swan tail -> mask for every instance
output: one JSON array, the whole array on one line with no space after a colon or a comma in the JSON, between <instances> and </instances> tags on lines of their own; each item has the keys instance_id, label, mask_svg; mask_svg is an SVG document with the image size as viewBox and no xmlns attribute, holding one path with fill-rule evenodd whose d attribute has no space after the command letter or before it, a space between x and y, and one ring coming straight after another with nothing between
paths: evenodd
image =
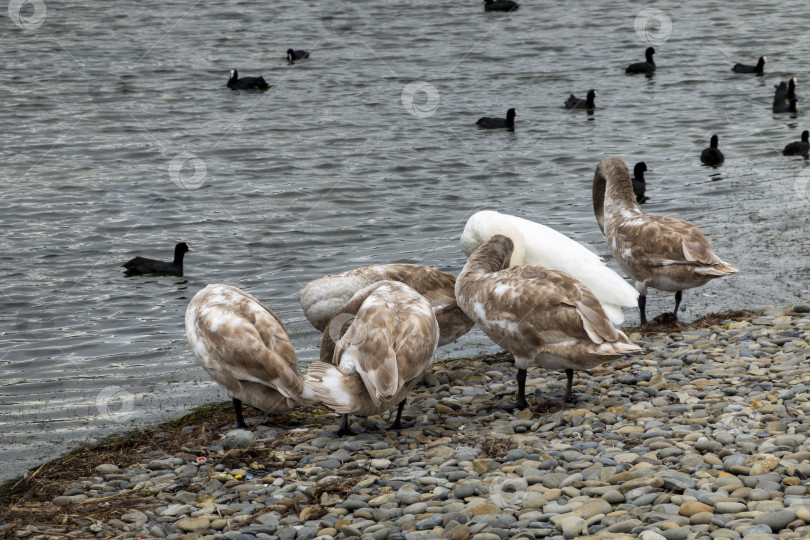
<instances>
[{"instance_id":1,"label":"swan tail","mask_svg":"<svg viewBox=\"0 0 810 540\"><path fill-rule=\"evenodd\" d=\"M611 322L615 325L619 325L623 323L625 319L620 305L617 304L603 303L602 306L605 312L609 318Z\"/></svg>"},{"instance_id":2,"label":"swan tail","mask_svg":"<svg viewBox=\"0 0 810 540\"><path fill-rule=\"evenodd\" d=\"M716 277L720 277L736 273L738 272L738 268L722 261L711 266L698 268L694 271L698 274Z\"/></svg>"},{"instance_id":3,"label":"swan tail","mask_svg":"<svg viewBox=\"0 0 810 540\"><path fill-rule=\"evenodd\" d=\"M602 347L609 350L609 355L622 356L630 354L638 354L643 352L643 348L630 341L624 333L619 332L621 340L614 342L602 344Z\"/></svg>"},{"instance_id":4,"label":"swan tail","mask_svg":"<svg viewBox=\"0 0 810 540\"><path fill-rule=\"evenodd\" d=\"M356 376L343 374L333 365L322 362L314 362L309 366L305 381L311 388L318 402L323 404L338 413L351 413L355 411L353 389L356 384Z\"/></svg>"}]
</instances>

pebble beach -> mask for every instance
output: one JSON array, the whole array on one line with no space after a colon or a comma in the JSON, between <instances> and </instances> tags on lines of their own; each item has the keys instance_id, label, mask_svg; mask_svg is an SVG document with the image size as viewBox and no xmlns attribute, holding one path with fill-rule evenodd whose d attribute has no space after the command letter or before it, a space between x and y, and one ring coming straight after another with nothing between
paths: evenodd
<instances>
[{"instance_id":1,"label":"pebble beach","mask_svg":"<svg viewBox=\"0 0 810 540\"><path fill-rule=\"evenodd\" d=\"M575 375L574 404L534 403L532 410L511 411L498 408L516 396L515 366L500 354L438 363L410 396L403 418L412 425L398 432L385 430L392 417L353 418L354 437L336 437L339 416L319 408L277 417L250 416L251 431L233 429L233 412L225 405L207 419L160 427L94 448L85 449L38 468L0 488L0 538L171 538L322 540L356 538L384 540L443 538L450 540L562 539L641 540L732 539L761 540L810 538L810 414L808 358L810 354L810 304L799 304L783 309L765 308L743 319L661 333L628 332L645 352ZM565 374L535 368L528 373L527 393L564 388Z\"/></svg>"}]
</instances>

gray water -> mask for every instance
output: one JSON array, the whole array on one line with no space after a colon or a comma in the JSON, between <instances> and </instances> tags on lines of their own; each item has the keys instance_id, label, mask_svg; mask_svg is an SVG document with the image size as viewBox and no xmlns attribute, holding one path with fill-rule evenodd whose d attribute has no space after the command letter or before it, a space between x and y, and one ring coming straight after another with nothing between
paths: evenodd
<instances>
[{"instance_id":1,"label":"gray water","mask_svg":"<svg viewBox=\"0 0 810 540\"><path fill-rule=\"evenodd\" d=\"M465 261L458 242L466 219L477 210L496 209L551 225L605 256L608 252L591 210L590 185L597 161L611 155L648 163L648 201L643 210L689 219L701 227L722 259L740 266L740 274L684 293L685 320L713 311L795 302L808 297L807 189L810 172L804 159L783 157L779 150L808 127L803 115L771 114L772 84L797 75L801 99L809 49L801 1L758 7L715 1L655 6L664 11L636 34L634 24L645 3L524 2L520 12L485 15L479 2L284 2L131 2L77 3L34 0L22 7L22 19L0 18L2 159L0 259L0 479L11 477L80 443L177 416L202 403L225 398L190 355L184 336L183 315L190 298L208 283L235 284L266 302L286 323L303 365L316 357L319 338L300 313L298 290L311 279L372 263L415 262L457 273ZM118 266L135 255L170 259L173 245L182 239L192 244L184 277L124 277ZM265 93L230 91L224 85L232 67L243 76L263 75L273 87ZM652 77L624 75L625 65L642 60L648 34L654 40L659 71ZM479 331L439 353L441 359L496 349ZM515 131L483 131L473 125L481 115L502 116L510 106L519 110ZM727 161L719 170L701 166L698 156L716 132ZM569 92L583 97L590 87L598 90L596 114L562 109ZM736 62L754 63L767 54L766 76L734 75L729 68ZM648 314L672 310L672 295L655 292L648 298ZM288 47L309 49L312 58L289 67L283 55ZM637 323L637 312L627 310L628 324ZM411 103L406 89L421 88Z\"/></svg>"}]
</instances>

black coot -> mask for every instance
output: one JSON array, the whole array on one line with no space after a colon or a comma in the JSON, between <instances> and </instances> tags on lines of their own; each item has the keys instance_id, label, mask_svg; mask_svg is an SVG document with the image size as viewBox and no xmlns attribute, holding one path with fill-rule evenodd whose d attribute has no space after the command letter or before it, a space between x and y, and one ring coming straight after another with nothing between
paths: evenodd
<instances>
[{"instance_id":1,"label":"black coot","mask_svg":"<svg viewBox=\"0 0 810 540\"><path fill-rule=\"evenodd\" d=\"M476 123L479 127L487 129L512 128L514 127L514 119L517 114L515 108L510 108L507 112L506 118L482 117Z\"/></svg>"},{"instance_id":2,"label":"black coot","mask_svg":"<svg viewBox=\"0 0 810 540\"><path fill-rule=\"evenodd\" d=\"M309 58L310 54L308 51L302 50L295 50L291 48L288 49L286 54L287 56L287 60L290 64L294 64L295 60L299 60Z\"/></svg>"},{"instance_id":3,"label":"black coot","mask_svg":"<svg viewBox=\"0 0 810 540\"><path fill-rule=\"evenodd\" d=\"M764 65L766 62L766 56L759 57L758 63L754 66L737 63L732 67L732 71L739 73L755 73L762 74L764 71Z\"/></svg>"},{"instance_id":4,"label":"black coot","mask_svg":"<svg viewBox=\"0 0 810 540\"><path fill-rule=\"evenodd\" d=\"M774 113L785 112L796 112L797 108L792 102L797 100L795 92L797 81L795 77L786 82L780 82L779 85L775 85L775 92L772 109Z\"/></svg>"},{"instance_id":5,"label":"black coot","mask_svg":"<svg viewBox=\"0 0 810 540\"><path fill-rule=\"evenodd\" d=\"M718 148L718 142L719 140L717 135L712 135L710 142L710 147L703 150L701 154L701 160L704 164L717 167L724 162L724 155Z\"/></svg>"},{"instance_id":6,"label":"black coot","mask_svg":"<svg viewBox=\"0 0 810 540\"><path fill-rule=\"evenodd\" d=\"M632 64L626 68L626 73L650 73L655 71L656 67L653 58L655 51L653 47L648 47L645 52L646 61Z\"/></svg>"},{"instance_id":7,"label":"black coot","mask_svg":"<svg viewBox=\"0 0 810 540\"><path fill-rule=\"evenodd\" d=\"M633 190L636 196L636 199L639 204L646 202L647 199L645 195L646 185L644 173L648 171L652 172L652 169L648 168L645 162L637 162L634 167L634 175L632 178L632 182Z\"/></svg>"},{"instance_id":8,"label":"black coot","mask_svg":"<svg viewBox=\"0 0 810 540\"><path fill-rule=\"evenodd\" d=\"M237 70L233 69L230 73L230 77L227 83L227 87L236 90L266 90L271 86L265 81L263 77L249 77L239 78Z\"/></svg>"},{"instance_id":9,"label":"black coot","mask_svg":"<svg viewBox=\"0 0 810 540\"><path fill-rule=\"evenodd\" d=\"M511 0L484 0L484 4L485 11L492 11L509 12L517 10L520 6L519 4Z\"/></svg>"},{"instance_id":10,"label":"black coot","mask_svg":"<svg viewBox=\"0 0 810 540\"><path fill-rule=\"evenodd\" d=\"M806 130L802 132L801 141L789 143L784 149L783 153L786 155L807 154L810 152L810 131Z\"/></svg>"},{"instance_id":11,"label":"black coot","mask_svg":"<svg viewBox=\"0 0 810 540\"><path fill-rule=\"evenodd\" d=\"M581 99L571 94L564 104L566 108L571 109L595 109L595 97L599 95L592 89L588 91L586 99Z\"/></svg>"},{"instance_id":12,"label":"black coot","mask_svg":"<svg viewBox=\"0 0 810 540\"><path fill-rule=\"evenodd\" d=\"M795 97L791 97L788 103L782 102L778 104L775 103L773 107L773 112L778 113L786 112L795 113L798 111L797 103L797 99Z\"/></svg>"},{"instance_id":13,"label":"black coot","mask_svg":"<svg viewBox=\"0 0 810 540\"><path fill-rule=\"evenodd\" d=\"M125 268L128 275L159 274L172 274L170 275L182 274L183 270L183 259L185 253L194 251L187 243L182 242L175 245L174 259L171 263L137 256L121 266Z\"/></svg>"}]
</instances>

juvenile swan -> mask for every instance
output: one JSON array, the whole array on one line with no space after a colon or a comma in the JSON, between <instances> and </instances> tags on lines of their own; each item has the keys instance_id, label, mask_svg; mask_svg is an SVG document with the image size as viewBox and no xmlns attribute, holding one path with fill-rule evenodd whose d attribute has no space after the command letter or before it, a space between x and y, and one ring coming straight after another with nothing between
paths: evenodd
<instances>
[{"instance_id":1,"label":"juvenile swan","mask_svg":"<svg viewBox=\"0 0 810 540\"><path fill-rule=\"evenodd\" d=\"M623 355L641 352L641 348L631 342L626 335L614 327L597 299L587 287L567 274L532 265L508 266L514 247L513 241L504 235L496 234L474 252L467 261L456 282L456 297L459 305L495 343L512 353L517 367L518 392L516 408L526 408L525 387L527 368L533 363L547 369L565 369L567 377L565 401L571 401L573 370L586 370Z\"/></svg>"},{"instance_id":2,"label":"juvenile swan","mask_svg":"<svg viewBox=\"0 0 810 540\"><path fill-rule=\"evenodd\" d=\"M412 388L432 365L439 338L438 323L427 300L405 284L393 281L382 281L360 291L350 302L356 309L355 313L343 312L349 316L348 328L337 341L329 363L315 362L309 366L307 378L319 400L336 412L344 414L338 435L353 434L348 424L348 414L367 415L377 414L398 405L396 420L391 427L398 430L401 426L401 417L407 395Z\"/></svg>"},{"instance_id":3,"label":"juvenile swan","mask_svg":"<svg viewBox=\"0 0 810 540\"><path fill-rule=\"evenodd\" d=\"M223 285L209 285L194 296L187 309L185 319L187 338L193 353L211 378L225 388L232 400L238 427L248 428L242 416L242 402L268 413L283 413L299 405L313 403L315 395L298 370L296 355L283 324L273 312L254 297L233 286Z\"/></svg>"},{"instance_id":4,"label":"juvenile swan","mask_svg":"<svg viewBox=\"0 0 810 540\"><path fill-rule=\"evenodd\" d=\"M623 160L614 157L602 160L597 166L593 182L593 198L594 212L600 228L605 235L608 247L622 270L633 280L640 295L638 301L641 323L646 324L646 296L648 287L675 293L675 318L681 301L683 290L704 285L712 279L736 273L737 268L720 260L713 252L706 238L696 226L684 220L664 216L644 215L636 201L628 168Z\"/></svg>"},{"instance_id":5,"label":"juvenile swan","mask_svg":"<svg viewBox=\"0 0 810 540\"><path fill-rule=\"evenodd\" d=\"M440 346L452 343L471 329L475 325L460 309L456 303L454 290L456 277L429 266L414 264L382 264L357 268L340 274L329 275L309 283L302 289L300 302L305 315L314 328L322 332L328 327L330 321L357 292L372 284L386 280L398 281L407 285L423 296L430 304L438 321L440 329ZM326 332L325 336L330 337L334 332Z\"/></svg>"},{"instance_id":6,"label":"juvenile swan","mask_svg":"<svg viewBox=\"0 0 810 540\"><path fill-rule=\"evenodd\" d=\"M621 306L636 306L638 294L633 287L614 271L608 267L600 257L581 244L551 228L516 216L486 210L478 212L468 219L461 237L461 245L464 252L468 257L480 246L496 234L502 234L512 239L514 244L510 265L529 264L541 266L548 269L564 272L582 283L595 295L614 324L621 324L624 320Z\"/></svg>"}]
</instances>

